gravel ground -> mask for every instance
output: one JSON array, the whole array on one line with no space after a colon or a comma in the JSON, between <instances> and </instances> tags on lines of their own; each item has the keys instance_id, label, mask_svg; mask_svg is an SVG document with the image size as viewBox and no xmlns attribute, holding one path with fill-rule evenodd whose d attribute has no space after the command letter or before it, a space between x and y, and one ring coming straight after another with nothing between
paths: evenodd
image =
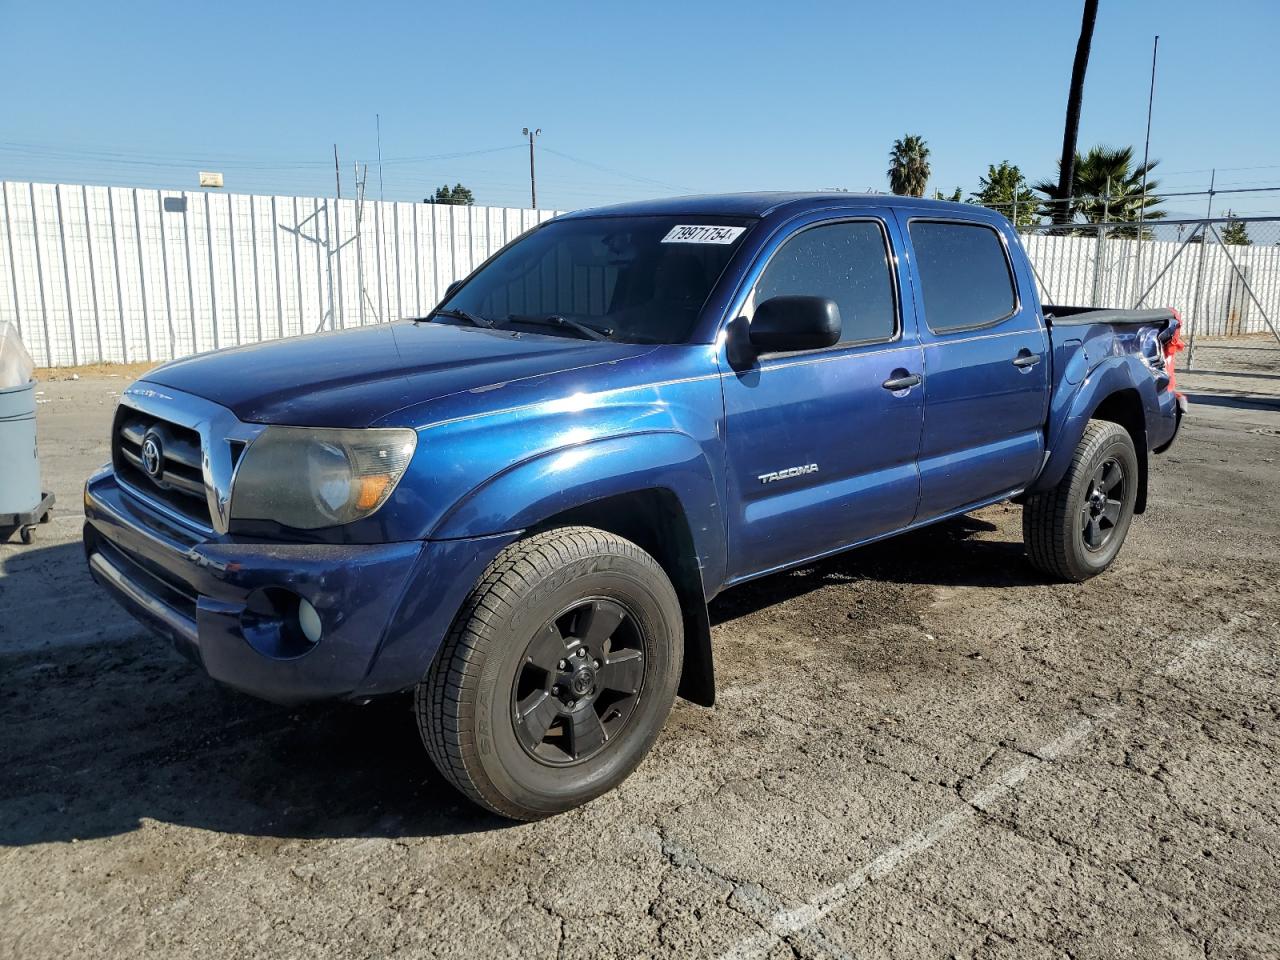
<instances>
[{"instance_id":1,"label":"gravel ground","mask_svg":"<svg viewBox=\"0 0 1280 960\"><path fill-rule=\"evenodd\" d=\"M1198 344L1197 364L1217 370L1182 377L1193 411L1174 450L1154 462L1151 503L1111 572L1084 585L1048 584L1022 560L1019 508L1009 505L728 592L712 606L721 703L712 711L679 702L652 755L622 788L578 811L536 824L512 825L471 808L431 769L403 700L358 707L277 708L225 692L135 625L89 581L80 549L79 484L106 457L109 420L124 379L103 374L44 382L39 415L44 471L60 506L33 546L0 547L0 957L690 956L781 957L1280 957L1280 715L1276 640L1280 611L1280 351L1261 343L1225 347Z\"/></svg>"}]
</instances>

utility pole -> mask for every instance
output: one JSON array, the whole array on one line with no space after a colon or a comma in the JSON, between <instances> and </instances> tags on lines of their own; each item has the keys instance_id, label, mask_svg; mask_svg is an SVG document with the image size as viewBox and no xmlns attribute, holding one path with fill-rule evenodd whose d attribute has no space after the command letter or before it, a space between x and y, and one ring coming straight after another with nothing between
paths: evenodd
<instances>
[{"instance_id":1,"label":"utility pole","mask_svg":"<svg viewBox=\"0 0 1280 960\"><path fill-rule=\"evenodd\" d=\"M385 199L384 195L382 165L381 148L380 114L375 113L377 136L377 162L379 177L379 200L382 201Z\"/></svg>"},{"instance_id":2,"label":"utility pole","mask_svg":"<svg viewBox=\"0 0 1280 960\"><path fill-rule=\"evenodd\" d=\"M335 178L337 194L337 199L341 199L341 187L339 167L338 149L336 143L333 145L334 153Z\"/></svg>"},{"instance_id":3,"label":"utility pole","mask_svg":"<svg viewBox=\"0 0 1280 960\"><path fill-rule=\"evenodd\" d=\"M540 128L533 129L526 127L522 129L522 134L528 137L529 145L530 178L531 184L531 207L537 210L535 165L535 156L534 139L541 134Z\"/></svg>"},{"instance_id":4,"label":"utility pole","mask_svg":"<svg viewBox=\"0 0 1280 960\"><path fill-rule=\"evenodd\" d=\"M1138 289L1142 288L1143 230L1147 200L1147 185L1149 161L1149 151L1154 94L1159 36L1154 36L1146 131L1144 147L1141 199L1138 222L1137 249L1135 271L1135 284Z\"/></svg>"},{"instance_id":5,"label":"utility pole","mask_svg":"<svg viewBox=\"0 0 1280 960\"><path fill-rule=\"evenodd\" d=\"M1192 369L1195 351L1197 330L1200 325L1200 312L1202 307L1207 250L1209 240L1216 179L1216 167L1211 173L1205 221L1202 226L1199 256L1193 309L1190 318L1187 341L1187 370Z\"/></svg>"}]
</instances>

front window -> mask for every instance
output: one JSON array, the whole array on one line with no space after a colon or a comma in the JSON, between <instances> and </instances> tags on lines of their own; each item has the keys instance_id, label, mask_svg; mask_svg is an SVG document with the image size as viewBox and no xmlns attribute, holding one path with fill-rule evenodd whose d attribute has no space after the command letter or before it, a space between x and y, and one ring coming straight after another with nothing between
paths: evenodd
<instances>
[{"instance_id":1,"label":"front window","mask_svg":"<svg viewBox=\"0 0 1280 960\"><path fill-rule=\"evenodd\" d=\"M769 262L757 283L754 297L756 306L773 297L792 295L818 296L833 299L838 306L842 323L840 344L892 340L897 331L897 310L886 235L879 221L865 220L822 224L804 229L786 241Z\"/></svg>"},{"instance_id":2,"label":"front window","mask_svg":"<svg viewBox=\"0 0 1280 960\"><path fill-rule=\"evenodd\" d=\"M438 308L447 323L457 321L448 312L469 315L502 328L574 335L574 325L600 332L607 339L635 343L685 343L710 294L753 220L741 218L684 216L637 216L572 219L552 222L513 243Z\"/></svg>"}]
</instances>

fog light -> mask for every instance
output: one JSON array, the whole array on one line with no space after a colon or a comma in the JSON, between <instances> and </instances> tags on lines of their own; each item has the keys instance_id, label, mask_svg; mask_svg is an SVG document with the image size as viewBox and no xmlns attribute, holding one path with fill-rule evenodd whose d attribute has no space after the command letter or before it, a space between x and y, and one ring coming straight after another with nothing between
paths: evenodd
<instances>
[{"instance_id":1,"label":"fog light","mask_svg":"<svg viewBox=\"0 0 1280 960\"><path fill-rule=\"evenodd\" d=\"M320 641L322 634L322 624L318 613L310 602L304 598L299 598L297 617L300 629L308 641L314 645Z\"/></svg>"}]
</instances>

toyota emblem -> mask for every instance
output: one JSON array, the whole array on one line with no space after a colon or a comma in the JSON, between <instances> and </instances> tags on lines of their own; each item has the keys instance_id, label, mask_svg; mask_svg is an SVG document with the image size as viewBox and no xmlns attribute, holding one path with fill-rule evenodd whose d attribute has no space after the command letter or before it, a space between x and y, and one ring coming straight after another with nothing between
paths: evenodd
<instances>
[{"instance_id":1,"label":"toyota emblem","mask_svg":"<svg viewBox=\"0 0 1280 960\"><path fill-rule=\"evenodd\" d=\"M147 474L154 480L159 481L163 470L163 457L159 440L155 435L149 434L144 439L141 446L141 456L142 464Z\"/></svg>"}]
</instances>

